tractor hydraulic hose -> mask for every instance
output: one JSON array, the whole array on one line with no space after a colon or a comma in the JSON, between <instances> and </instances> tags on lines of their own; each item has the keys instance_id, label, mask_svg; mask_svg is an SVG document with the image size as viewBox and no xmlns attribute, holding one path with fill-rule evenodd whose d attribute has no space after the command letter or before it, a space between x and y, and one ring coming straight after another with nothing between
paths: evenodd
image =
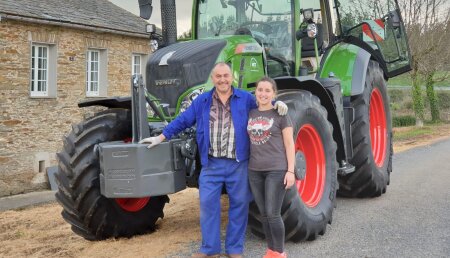
<instances>
[{"instance_id":1,"label":"tractor hydraulic hose","mask_svg":"<svg viewBox=\"0 0 450 258\"><path fill-rule=\"evenodd\" d=\"M153 110L158 117L160 118L163 123L167 125L168 123L164 115L161 111L157 106L154 101L155 100L150 99L146 91L145 98L147 102Z\"/></svg>"},{"instance_id":2,"label":"tractor hydraulic hose","mask_svg":"<svg viewBox=\"0 0 450 258\"><path fill-rule=\"evenodd\" d=\"M312 73L316 73L318 69L319 63L319 54L317 42L317 38L318 37L314 38L314 47L315 51L316 63L316 67Z\"/></svg>"}]
</instances>

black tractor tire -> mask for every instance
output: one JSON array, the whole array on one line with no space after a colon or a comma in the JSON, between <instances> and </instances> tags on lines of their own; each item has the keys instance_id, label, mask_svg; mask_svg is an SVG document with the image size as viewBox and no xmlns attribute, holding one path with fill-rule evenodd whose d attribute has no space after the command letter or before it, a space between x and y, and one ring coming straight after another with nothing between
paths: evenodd
<instances>
[{"instance_id":1,"label":"black tractor tire","mask_svg":"<svg viewBox=\"0 0 450 258\"><path fill-rule=\"evenodd\" d=\"M355 115L355 119L351 126L352 133L353 155L349 162L355 166L355 172L339 178L340 187L337 195L348 197L377 197L386 192L387 185L389 184L390 176L392 169L392 157L393 153L392 138L392 126L386 80L384 78L383 72L378 63L374 61L370 61L368 66L363 94L351 97L351 104L354 109Z\"/></svg>"},{"instance_id":2,"label":"black tractor tire","mask_svg":"<svg viewBox=\"0 0 450 258\"><path fill-rule=\"evenodd\" d=\"M294 91L280 91L278 98L289 106L289 116L293 124L294 140L297 151L301 150L304 154L306 161L306 174L303 180L297 181L295 185L286 191L281 211L285 227L285 241L297 242L306 240L310 241L325 233L327 224L331 224L333 211L336 206L337 176L338 165L336 159L336 143L333 138L333 128L327 119L327 111L320 103L319 98L306 91L298 90ZM249 219L249 227L252 233L260 237L265 237L261 222L261 216L255 203L253 201L250 206ZM316 166L312 161L315 157L324 166ZM304 137L309 134L313 135L312 138ZM318 184L311 183L314 181L321 182ZM318 155L314 154L317 150Z\"/></svg>"},{"instance_id":3,"label":"black tractor tire","mask_svg":"<svg viewBox=\"0 0 450 258\"><path fill-rule=\"evenodd\" d=\"M95 149L97 143L124 140L131 136L131 111L123 109L110 109L99 113L89 119L73 126L72 131L65 137L62 151L57 154L59 169L56 178L58 189L55 199L63 206L62 217L70 224L73 231L84 238L90 240L100 240L112 237L129 237L154 230L156 221L163 216L163 210L165 203L169 200L167 196L150 197L147 201L141 202L139 207L132 211L128 211L123 208L125 204L119 205L116 199L110 199L101 195L99 177L100 172L99 159ZM135 201L144 199L122 199L122 201Z\"/></svg>"}]
</instances>

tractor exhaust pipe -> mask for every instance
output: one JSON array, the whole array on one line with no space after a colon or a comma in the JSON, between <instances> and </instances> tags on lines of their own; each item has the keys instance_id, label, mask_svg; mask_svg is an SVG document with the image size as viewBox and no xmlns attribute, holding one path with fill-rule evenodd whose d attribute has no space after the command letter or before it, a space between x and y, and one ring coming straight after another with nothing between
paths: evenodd
<instances>
[{"instance_id":1,"label":"tractor exhaust pipe","mask_svg":"<svg viewBox=\"0 0 450 258\"><path fill-rule=\"evenodd\" d=\"M162 34L165 46L167 46L176 43L177 37L176 14L176 7L175 0L160 0L161 8L161 12ZM147 20L151 17L152 11L153 9L152 4L152 0L138 0L139 4L140 12L140 17Z\"/></svg>"},{"instance_id":2,"label":"tractor exhaust pipe","mask_svg":"<svg viewBox=\"0 0 450 258\"><path fill-rule=\"evenodd\" d=\"M176 8L175 0L160 0L161 8L162 35L166 46L176 43L177 39Z\"/></svg>"}]
</instances>

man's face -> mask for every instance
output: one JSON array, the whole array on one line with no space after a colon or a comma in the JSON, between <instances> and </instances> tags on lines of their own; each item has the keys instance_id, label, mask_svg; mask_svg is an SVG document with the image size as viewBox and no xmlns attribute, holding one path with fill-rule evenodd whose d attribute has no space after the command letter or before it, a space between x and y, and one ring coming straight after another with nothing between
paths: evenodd
<instances>
[{"instance_id":1,"label":"man's face","mask_svg":"<svg viewBox=\"0 0 450 258\"><path fill-rule=\"evenodd\" d=\"M218 65L213 69L212 76L212 80L215 87L218 92L219 93L226 94L230 92L231 90L231 84L233 80L232 74L230 68L226 65Z\"/></svg>"}]
</instances>

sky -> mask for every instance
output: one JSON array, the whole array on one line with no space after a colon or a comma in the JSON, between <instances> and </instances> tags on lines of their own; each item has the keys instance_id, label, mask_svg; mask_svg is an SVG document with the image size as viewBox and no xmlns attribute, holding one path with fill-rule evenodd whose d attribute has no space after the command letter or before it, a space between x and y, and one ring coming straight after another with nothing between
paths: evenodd
<instances>
[{"instance_id":1,"label":"sky","mask_svg":"<svg viewBox=\"0 0 450 258\"><path fill-rule=\"evenodd\" d=\"M192 0L176 0L177 18L177 32L179 35L183 32L189 30L191 26L192 2ZM138 16L139 16L139 9L138 0L109 0L109 1L122 8ZM148 23L152 23L161 28L161 19L160 2L165 0L152 0L153 11Z\"/></svg>"}]
</instances>

